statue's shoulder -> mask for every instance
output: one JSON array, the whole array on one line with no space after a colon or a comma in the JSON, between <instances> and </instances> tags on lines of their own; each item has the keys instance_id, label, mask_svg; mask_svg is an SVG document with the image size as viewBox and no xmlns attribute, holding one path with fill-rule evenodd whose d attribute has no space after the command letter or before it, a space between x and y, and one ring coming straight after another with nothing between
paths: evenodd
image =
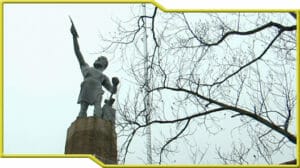
<instances>
[{"instance_id":1,"label":"statue's shoulder","mask_svg":"<svg viewBox=\"0 0 300 168\"><path fill-rule=\"evenodd\" d=\"M106 79L109 80L108 76L106 75L102 72L103 79L104 78Z\"/></svg>"},{"instance_id":2,"label":"statue's shoulder","mask_svg":"<svg viewBox=\"0 0 300 168\"><path fill-rule=\"evenodd\" d=\"M88 64L83 64L85 65L81 65L80 68L83 76L85 76L89 73L90 69L90 68Z\"/></svg>"},{"instance_id":3,"label":"statue's shoulder","mask_svg":"<svg viewBox=\"0 0 300 168\"><path fill-rule=\"evenodd\" d=\"M88 65L88 64L84 64L80 66L80 69L87 69L91 67Z\"/></svg>"}]
</instances>

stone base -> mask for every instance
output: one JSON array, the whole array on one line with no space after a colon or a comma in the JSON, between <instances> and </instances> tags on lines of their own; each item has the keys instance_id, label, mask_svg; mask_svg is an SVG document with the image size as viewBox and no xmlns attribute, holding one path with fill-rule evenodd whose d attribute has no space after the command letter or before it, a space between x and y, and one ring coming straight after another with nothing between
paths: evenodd
<instances>
[{"instance_id":1,"label":"stone base","mask_svg":"<svg viewBox=\"0 0 300 168\"><path fill-rule=\"evenodd\" d=\"M68 129L66 142L65 149L65 154L91 154L98 158L101 161L106 164L117 164L117 142L114 124L112 122L98 118L92 117L88 117L86 118L77 118L71 125Z\"/></svg>"}]
</instances>

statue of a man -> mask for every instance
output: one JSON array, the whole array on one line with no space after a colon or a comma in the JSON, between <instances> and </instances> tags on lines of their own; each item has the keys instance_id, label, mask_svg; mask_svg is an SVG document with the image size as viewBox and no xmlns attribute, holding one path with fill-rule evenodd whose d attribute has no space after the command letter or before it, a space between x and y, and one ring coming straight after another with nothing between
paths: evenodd
<instances>
[{"instance_id":1,"label":"statue of a man","mask_svg":"<svg viewBox=\"0 0 300 168\"><path fill-rule=\"evenodd\" d=\"M89 105L94 105L94 116L99 117L103 116L101 106L102 96L104 92L101 86L104 86L111 94L115 94L117 90L117 86L119 82L118 77L112 77L112 84L109 79L103 72L108 65L108 61L106 57L102 56L98 57L91 68L85 61L79 47L78 40L78 35L73 23L72 21L71 31L73 38L73 42L74 46L75 54L79 62L80 67L82 74L84 78L83 82L81 84L81 88L77 103L81 105L80 110L78 117L87 117L87 110Z\"/></svg>"}]
</instances>

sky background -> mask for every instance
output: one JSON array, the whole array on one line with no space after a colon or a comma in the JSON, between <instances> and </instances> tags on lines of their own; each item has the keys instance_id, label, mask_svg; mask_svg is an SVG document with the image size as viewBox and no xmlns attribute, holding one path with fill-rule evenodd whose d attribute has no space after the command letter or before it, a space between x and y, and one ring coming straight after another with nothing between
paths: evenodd
<instances>
[{"instance_id":1,"label":"sky background","mask_svg":"<svg viewBox=\"0 0 300 168\"><path fill-rule=\"evenodd\" d=\"M68 16L72 16L80 37L79 40L81 50L87 62L91 65L98 56L96 53L99 49L99 32L105 34L112 30L115 23L111 20L116 17L120 18L125 17L128 12L129 5L106 4L94 5L57 5L53 4L49 5L25 4L20 5L14 4L4 4L4 103L4 153L36 153L57 154L64 153L65 138L67 129L77 116L79 111L79 106L77 102L82 77L79 66L73 50L72 37L70 31L70 22ZM110 64L105 72L109 77L118 76L122 82L117 61L108 55ZM92 116L92 108L89 108L88 114Z\"/></svg>"},{"instance_id":2,"label":"sky background","mask_svg":"<svg viewBox=\"0 0 300 168\"><path fill-rule=\"evenodd\" d=\"M79 39L80 47L86 61L91 65L98 56L99 47L101 44L99 34L107 35L115 29L116 24L113 20L117 18L121 20L130 18L130 11L132 5L128 4L59 4L5 4L4 7L4 154L64 154L64 149L67 129L76 118L79 111L79 105L76 103L80 88L82 77L79 66L73 50L72 37L70 31L70 22L68 16L72 17L80 37ZM118 97L121 98L121 91L126 89L126 78L120 69L121 62L116 58L111 55L107 55L110 64L104 73L110 77L118 76L121 82L119 88ZM92 115L94 108L89 108L88 115Z\"/></svg>"}]
</instances>

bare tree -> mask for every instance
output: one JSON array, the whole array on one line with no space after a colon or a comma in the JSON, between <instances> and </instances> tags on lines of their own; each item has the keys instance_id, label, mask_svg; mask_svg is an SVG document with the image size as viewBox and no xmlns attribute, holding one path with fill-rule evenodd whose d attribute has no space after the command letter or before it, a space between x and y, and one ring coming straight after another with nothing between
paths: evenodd
<instances>
[{"instance_id":1,"label":"bare tree","mask_svg":"<svg viewBox=\"0 0 300 168\"><path fill-rule=\"evenodd\" d=\"M118 29L111 37L102 37L106 44L101 52L112 53L123 61L123 69L129 75L125 78L130 84L126 97L118 101L118 119L117 124L119 139L122 143L119 150L121 161L126 164L126 157L133 151L137 150L134 144L134 140L145 135L145 128L151 125L154 139L153 148L155 163L176 163L176 156L189 156L191 163L199 163L252 164L259 163L273 164L288 161L279 159L295 159L295 145L297 141L295 133L296 82L295 78L296 56L296 16L293 12L281 13L168 13L160 11L157 7L148 6L148 14L143 16L137 8L133 11L133 17L126 21L117 21ZM146 93L142 92L145 85L143 66L144 56L141 51L142 45L142 30L145 26L148 30L149 56L148 72L151 76L151 87ZM146 123L145 104L144 97L150 95L153 103L151 107L152 112L151 121Z\"/></svg>"}]
</instances>

